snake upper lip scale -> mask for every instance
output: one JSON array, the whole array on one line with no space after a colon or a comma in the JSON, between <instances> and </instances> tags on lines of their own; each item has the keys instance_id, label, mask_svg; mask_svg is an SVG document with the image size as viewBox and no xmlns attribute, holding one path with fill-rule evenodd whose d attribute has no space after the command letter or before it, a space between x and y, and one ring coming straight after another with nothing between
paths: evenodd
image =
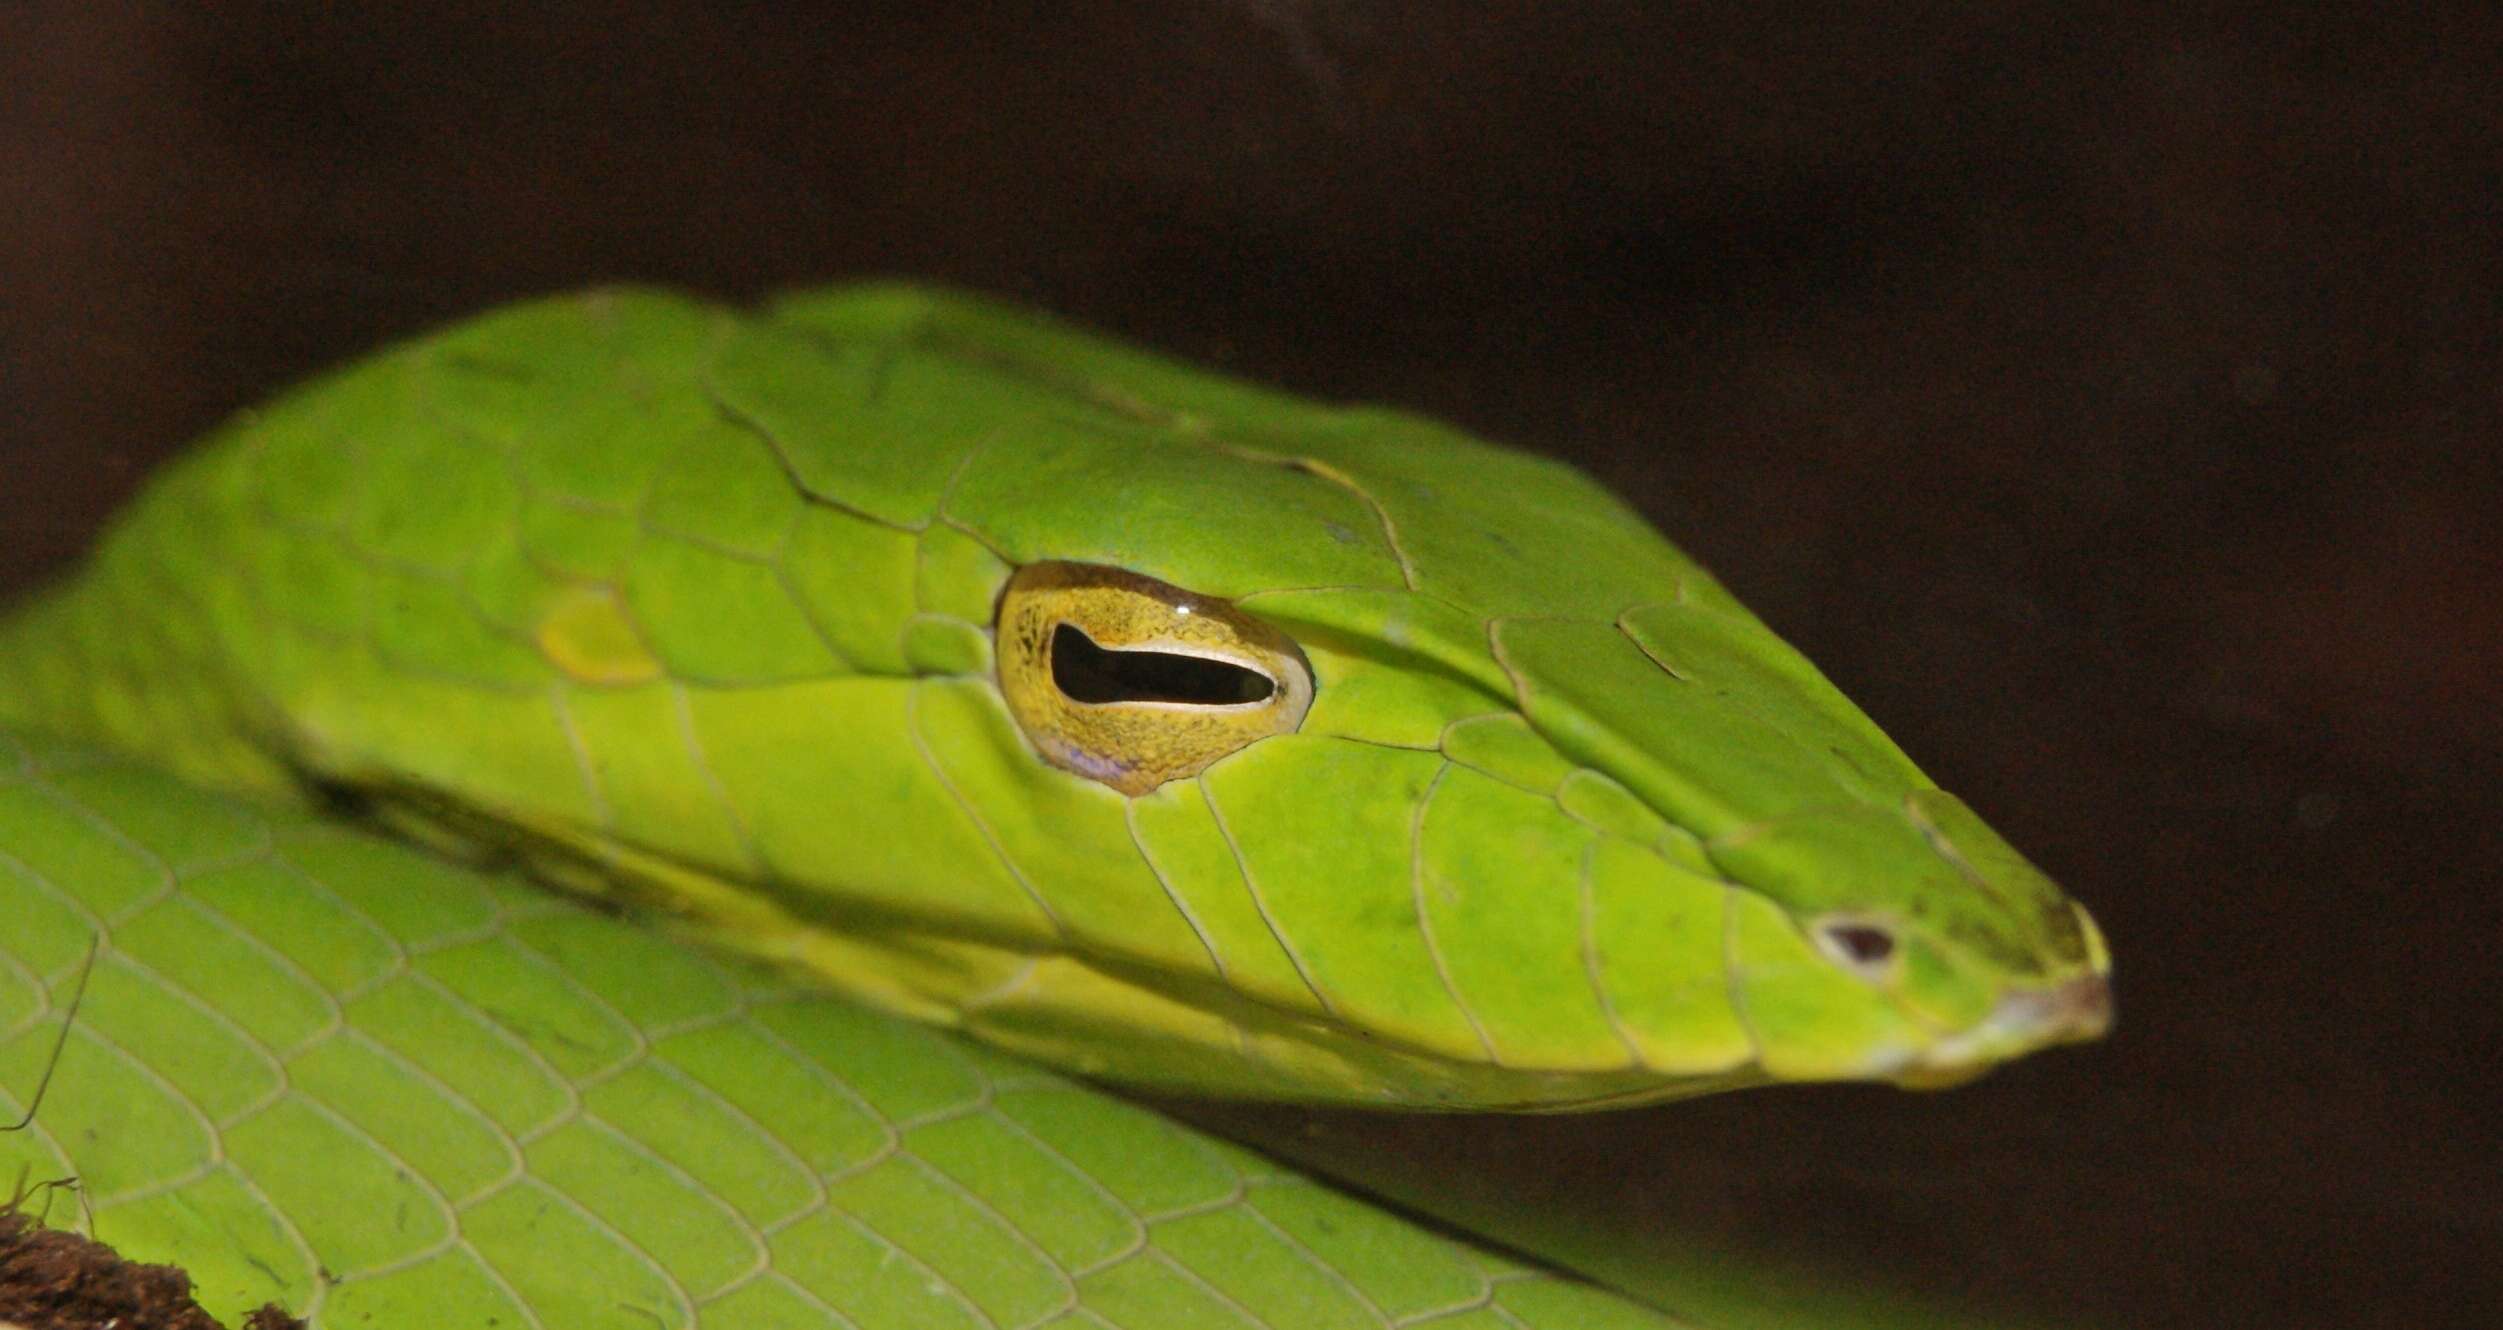
<instances>
[{"instance_id":1,"label":"snake upper lip scale","mask_svg":"<svg viewBox=\"0 0 2503 1330\"><path fill-rule=\"evenodd\" d=\"M2020 988L2005 995L1980 1022L1910 1054L1888 1079L1907 1088L1945 1088L1973 1080L2016 1052L2097 1040L2109 1032L2115 1016L2109 977L2097 972L2076 977L2047 988Z\"/></svg>"}]
</instances>

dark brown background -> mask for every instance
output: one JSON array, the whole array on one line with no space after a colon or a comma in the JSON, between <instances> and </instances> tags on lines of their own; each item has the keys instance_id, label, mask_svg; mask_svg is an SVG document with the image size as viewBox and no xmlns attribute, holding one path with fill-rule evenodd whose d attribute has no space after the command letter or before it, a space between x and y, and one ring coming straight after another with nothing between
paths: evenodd
<instances>
[{"instance_id":1,"label":"dark brown background","mask_svg":"<svg viewBox=\"0 0 2503 1330\"><path fill-rule=\"evenodd\" d=\"M462 4L343 19L169 4L0 4L0 589L61 566L150 464L235 405L376 340L513 295L608 278L658 279L734 295L864 272L929 275L1006 293L1314 393L1407 403L1581 462L1633 498L1868 707L1918 757L2098 911L2119 954L2120 1034L1938 1098L1859 1088L1770 1092L1591 1120L1325 1124L1318 1142L1380 1142L1642 1225L1889 1272L1920 1287L2129 1327L2503 1325L2496 1077L2503 753L2503 376L2503 36L2483 5L2385 20L2372 5L1789 5L1198 3L785 8L737 19L655 4L517 18Z\"/></svg>"}]
</instances>

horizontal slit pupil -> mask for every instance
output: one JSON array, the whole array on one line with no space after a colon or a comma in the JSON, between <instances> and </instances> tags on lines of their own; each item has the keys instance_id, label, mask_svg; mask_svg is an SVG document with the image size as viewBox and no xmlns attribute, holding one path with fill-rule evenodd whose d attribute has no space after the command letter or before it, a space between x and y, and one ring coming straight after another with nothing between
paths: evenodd
<instances>
[{"instance_id":1,"label":"horizontal slit pupil","mask_svg":"<svg viewBox=\"0 0 2503 1330\"><path fill-rule=\"evenodd\" d=\"M1275 683L1261 672L1218 660L1174 652L1150 650L1106 650L1070 623L1055 626L1050 648L1050 665L1054 684L1069 698L1080 703L1157 702L1215 706L1255 703L1267 700L1275 691Z\"/></svg>"}]
</instances>

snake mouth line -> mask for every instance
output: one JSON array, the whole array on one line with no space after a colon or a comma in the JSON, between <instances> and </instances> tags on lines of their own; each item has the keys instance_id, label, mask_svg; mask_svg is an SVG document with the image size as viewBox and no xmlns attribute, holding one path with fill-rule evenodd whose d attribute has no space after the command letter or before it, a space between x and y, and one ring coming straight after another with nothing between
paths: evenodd
<instances>
[{"instance_id":1,"label":"snake mouth line","mask_svg":"<svg viewBox=\"0 0 2503 1330\"><path fill-rule=\"evenodd\" d=\"M2028 1051L2069 1043L2088 1042L2107 1034L2115 1018L2109 978L2101 972L2083 975L2047 988L2024 989L2006 994L1982 1020L1915 1053L1889 1079L1908 1088L1943 1088L1971 1080L1997 1064Z\"/></svg>"}]
</instances>

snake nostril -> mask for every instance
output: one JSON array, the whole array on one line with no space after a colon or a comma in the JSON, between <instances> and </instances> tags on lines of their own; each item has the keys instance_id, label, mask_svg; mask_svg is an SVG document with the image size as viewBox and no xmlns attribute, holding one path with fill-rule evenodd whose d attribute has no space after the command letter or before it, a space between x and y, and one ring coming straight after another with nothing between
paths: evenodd
<instances>
[{"instance_id":1,"label":"snake nostril","mask_svg":"<svg viewBox=\"0 0 2503 1330\"><path fill-rule=\"evenodd\" d=\"M1836 957L1857 968L1867 970L1882 968L1894 955L1897 944L1894 934L1884 927L1861 921L1828 922L1818 928L1819 935Z\"/></svg>"}]
</instances>

